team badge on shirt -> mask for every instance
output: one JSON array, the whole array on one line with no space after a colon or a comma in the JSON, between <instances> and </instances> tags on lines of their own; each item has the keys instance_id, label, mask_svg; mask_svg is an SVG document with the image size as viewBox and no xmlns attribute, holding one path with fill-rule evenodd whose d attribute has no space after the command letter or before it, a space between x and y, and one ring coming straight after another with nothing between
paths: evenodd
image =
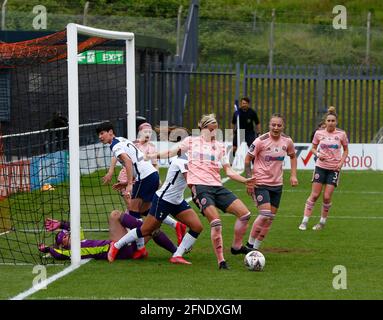
<instances>
[{"instance_id":1,"label":"team badge on shirt","mask_svg":"<svg viewBox=\"0 0 383 320\"><path fill-rule=\"evenodd\" d=\"M263 198L263 196L262 195L258 195L256 199L257 199L257 202L262 202Z\"/></svg>"},{"instance_id":2,"label":"team badge on shirt","mask_svg":"<svg viewBox=\"0 0 383 320\"><path fill-rule=\"evenodd\" d=\"M207 199L206 198L202 198L201 201L201 205L205 205L207 203Z\"/></svg>"}]
</instances>

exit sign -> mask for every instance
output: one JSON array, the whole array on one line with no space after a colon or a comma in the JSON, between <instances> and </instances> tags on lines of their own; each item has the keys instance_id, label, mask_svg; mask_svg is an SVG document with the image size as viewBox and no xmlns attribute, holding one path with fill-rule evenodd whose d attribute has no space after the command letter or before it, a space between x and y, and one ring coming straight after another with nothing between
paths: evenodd
<instances>
[{"instance_id":1,"label":"exit sign","mask_svg":"<svg viewBox=\"0 0 383 320\"><path fill-rule=\"evenodd\" d=\"M78 64L124 64L124 52L122 51L111 51L93 50L89 50L78 54Z\"/></svg>"}]
</instances>

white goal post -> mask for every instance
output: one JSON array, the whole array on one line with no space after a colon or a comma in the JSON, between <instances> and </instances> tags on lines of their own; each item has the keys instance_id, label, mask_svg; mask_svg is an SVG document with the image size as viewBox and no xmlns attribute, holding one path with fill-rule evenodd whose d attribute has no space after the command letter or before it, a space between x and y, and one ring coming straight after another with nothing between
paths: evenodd
<instances>
[{"instance_id":1,"label":"white goal post","mask_svg":"<svg viewBox=\"0 0 383 320\"><path fill-rule=\"evenodd\" d=\"M80 232L80 156L79 133L79 111L78 66L78 52L77 48L78 42L78 34L100 37L105 39L122 40L126 40L126 79L127 101L127 136L129 140L135 140L136 132L136 117L135 94L135 53L134 34L129 32L121 32L99 29L71 23L67 24L67 54L68 76L68 103L69 137L69 155L70 189L70 218L71 240L71 265L79 265L81 261Z\"/></svg>"}]
</instances>

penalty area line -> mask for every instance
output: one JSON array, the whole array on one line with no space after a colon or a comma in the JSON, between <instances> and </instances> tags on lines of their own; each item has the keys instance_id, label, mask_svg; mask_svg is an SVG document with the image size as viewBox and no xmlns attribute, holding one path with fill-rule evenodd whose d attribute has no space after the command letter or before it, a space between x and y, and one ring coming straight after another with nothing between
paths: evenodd
<instances>
[{"instance_id":1,"label":"penalty area line","mask_svg":"<svg viewBox=\"0 0 383 320\"><path fill-rule=\"evenodd\" d=\"M353 220L383 220L383 216L338 216L334 215L327 218L330 220L336 219ZM275 216L278 218L302 218L304 214L300 215L286 215L283 213L277 212L279 213ZM231 217L237 218L233 215L228 213L224 213L220 216ZM311 218L320 218L320 215L312 215ZM254 214L257 215L257 214L258 213Z\"/></svg>"},{"instance_id":2,"label":"penalty area line","mask_svg":"<svg viewBox=\"0 0 383 320\"><path fill-rule=\"evenodd\" d=\"M85 260L81 260L80 264L73 266L72 265L66 268L65 269L49 278L42 281L38 284L33 286L29 289L9 299L12 300L22 300L39 291L46 288L48 285L61 278L72 272L81 266L87 263L93 259L83 259Z\"/></svg>"}]
</instances>

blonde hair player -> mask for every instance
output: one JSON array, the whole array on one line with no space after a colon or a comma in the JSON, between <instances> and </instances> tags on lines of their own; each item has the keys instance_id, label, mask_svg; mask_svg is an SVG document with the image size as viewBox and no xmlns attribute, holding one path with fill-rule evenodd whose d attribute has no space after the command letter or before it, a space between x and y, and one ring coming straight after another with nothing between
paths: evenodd
<instances>
[{"instance_id":1,"label":"blonde hair player","mask_svg":"<svg viewBox=\"0 0 383 320\"><path fill-rule=\"evenodd\" d=\"M290 183L293 187L298 185L297 174L297 162L294 144L291 138L283 133L285 123L281 114L273 114L269 123L269 132L266 133L255 139L251 146L245 159L245 169L247 177L251 176L251 163L254 158L253 172L255 179L255 186L248 187L248 194L252 196L257 206L259 214L253 224L247 245L249 249L258 250L271 227L273 221L278 210L282 194L283 182L283 163L286 155L290 157L291 166Z\"/></svg>"},{"instance_id":2,"label":"blonde hair player","mask_svg":"<svg viewBox=\"0 0 383 320\"><path fill-rule=\"evenodd\" d=\"M236 181L247 184L252 183L253 179L246 179L234 171L230 165L225 150L224 144L216 140L218 124L214 114L203 115L199 123L200 136L187 137L178 145L174 149L151 155L153 157L161 158L172 157L176 155L178 151L185 152L188 157L188 167L187 184L191 188L193 200L200 210L203 215L208 219L211 229L211 239L213 247L217 260L219 268L224 270L229 268L223 253L222 224L218 209L233 214L237 217L234 228L234 237L231 249L231 254L245 254L249 252L242 244L243 237L247 228L251 213L240 199L239 199L230 191L223 187L220 174L220 168L223 168L227 176Z\"/></svg>"},{"instance_id":3,"label":"blonde hair player","mask_svg":"<svg viewBox=\"0 0 383 320\"><path fill-rule=\"evenodd\" d=\"M320 230L324 228L332 203L331 199L333 193L339 182L340 171L348 154L348 139L345 132L337 127L337 115L334 107L330 106L324 118L326 127L316 131L312 141L312 152L317 158L315 169L313 174L311 194L306 201L303 219L299 226L299 230L305 231L313 209L323 189L323 202L321 212L321 217L319 223L314 226L312 230ZM343 147L343 154L341 150Z\"/></svg>"}]
</instances>

